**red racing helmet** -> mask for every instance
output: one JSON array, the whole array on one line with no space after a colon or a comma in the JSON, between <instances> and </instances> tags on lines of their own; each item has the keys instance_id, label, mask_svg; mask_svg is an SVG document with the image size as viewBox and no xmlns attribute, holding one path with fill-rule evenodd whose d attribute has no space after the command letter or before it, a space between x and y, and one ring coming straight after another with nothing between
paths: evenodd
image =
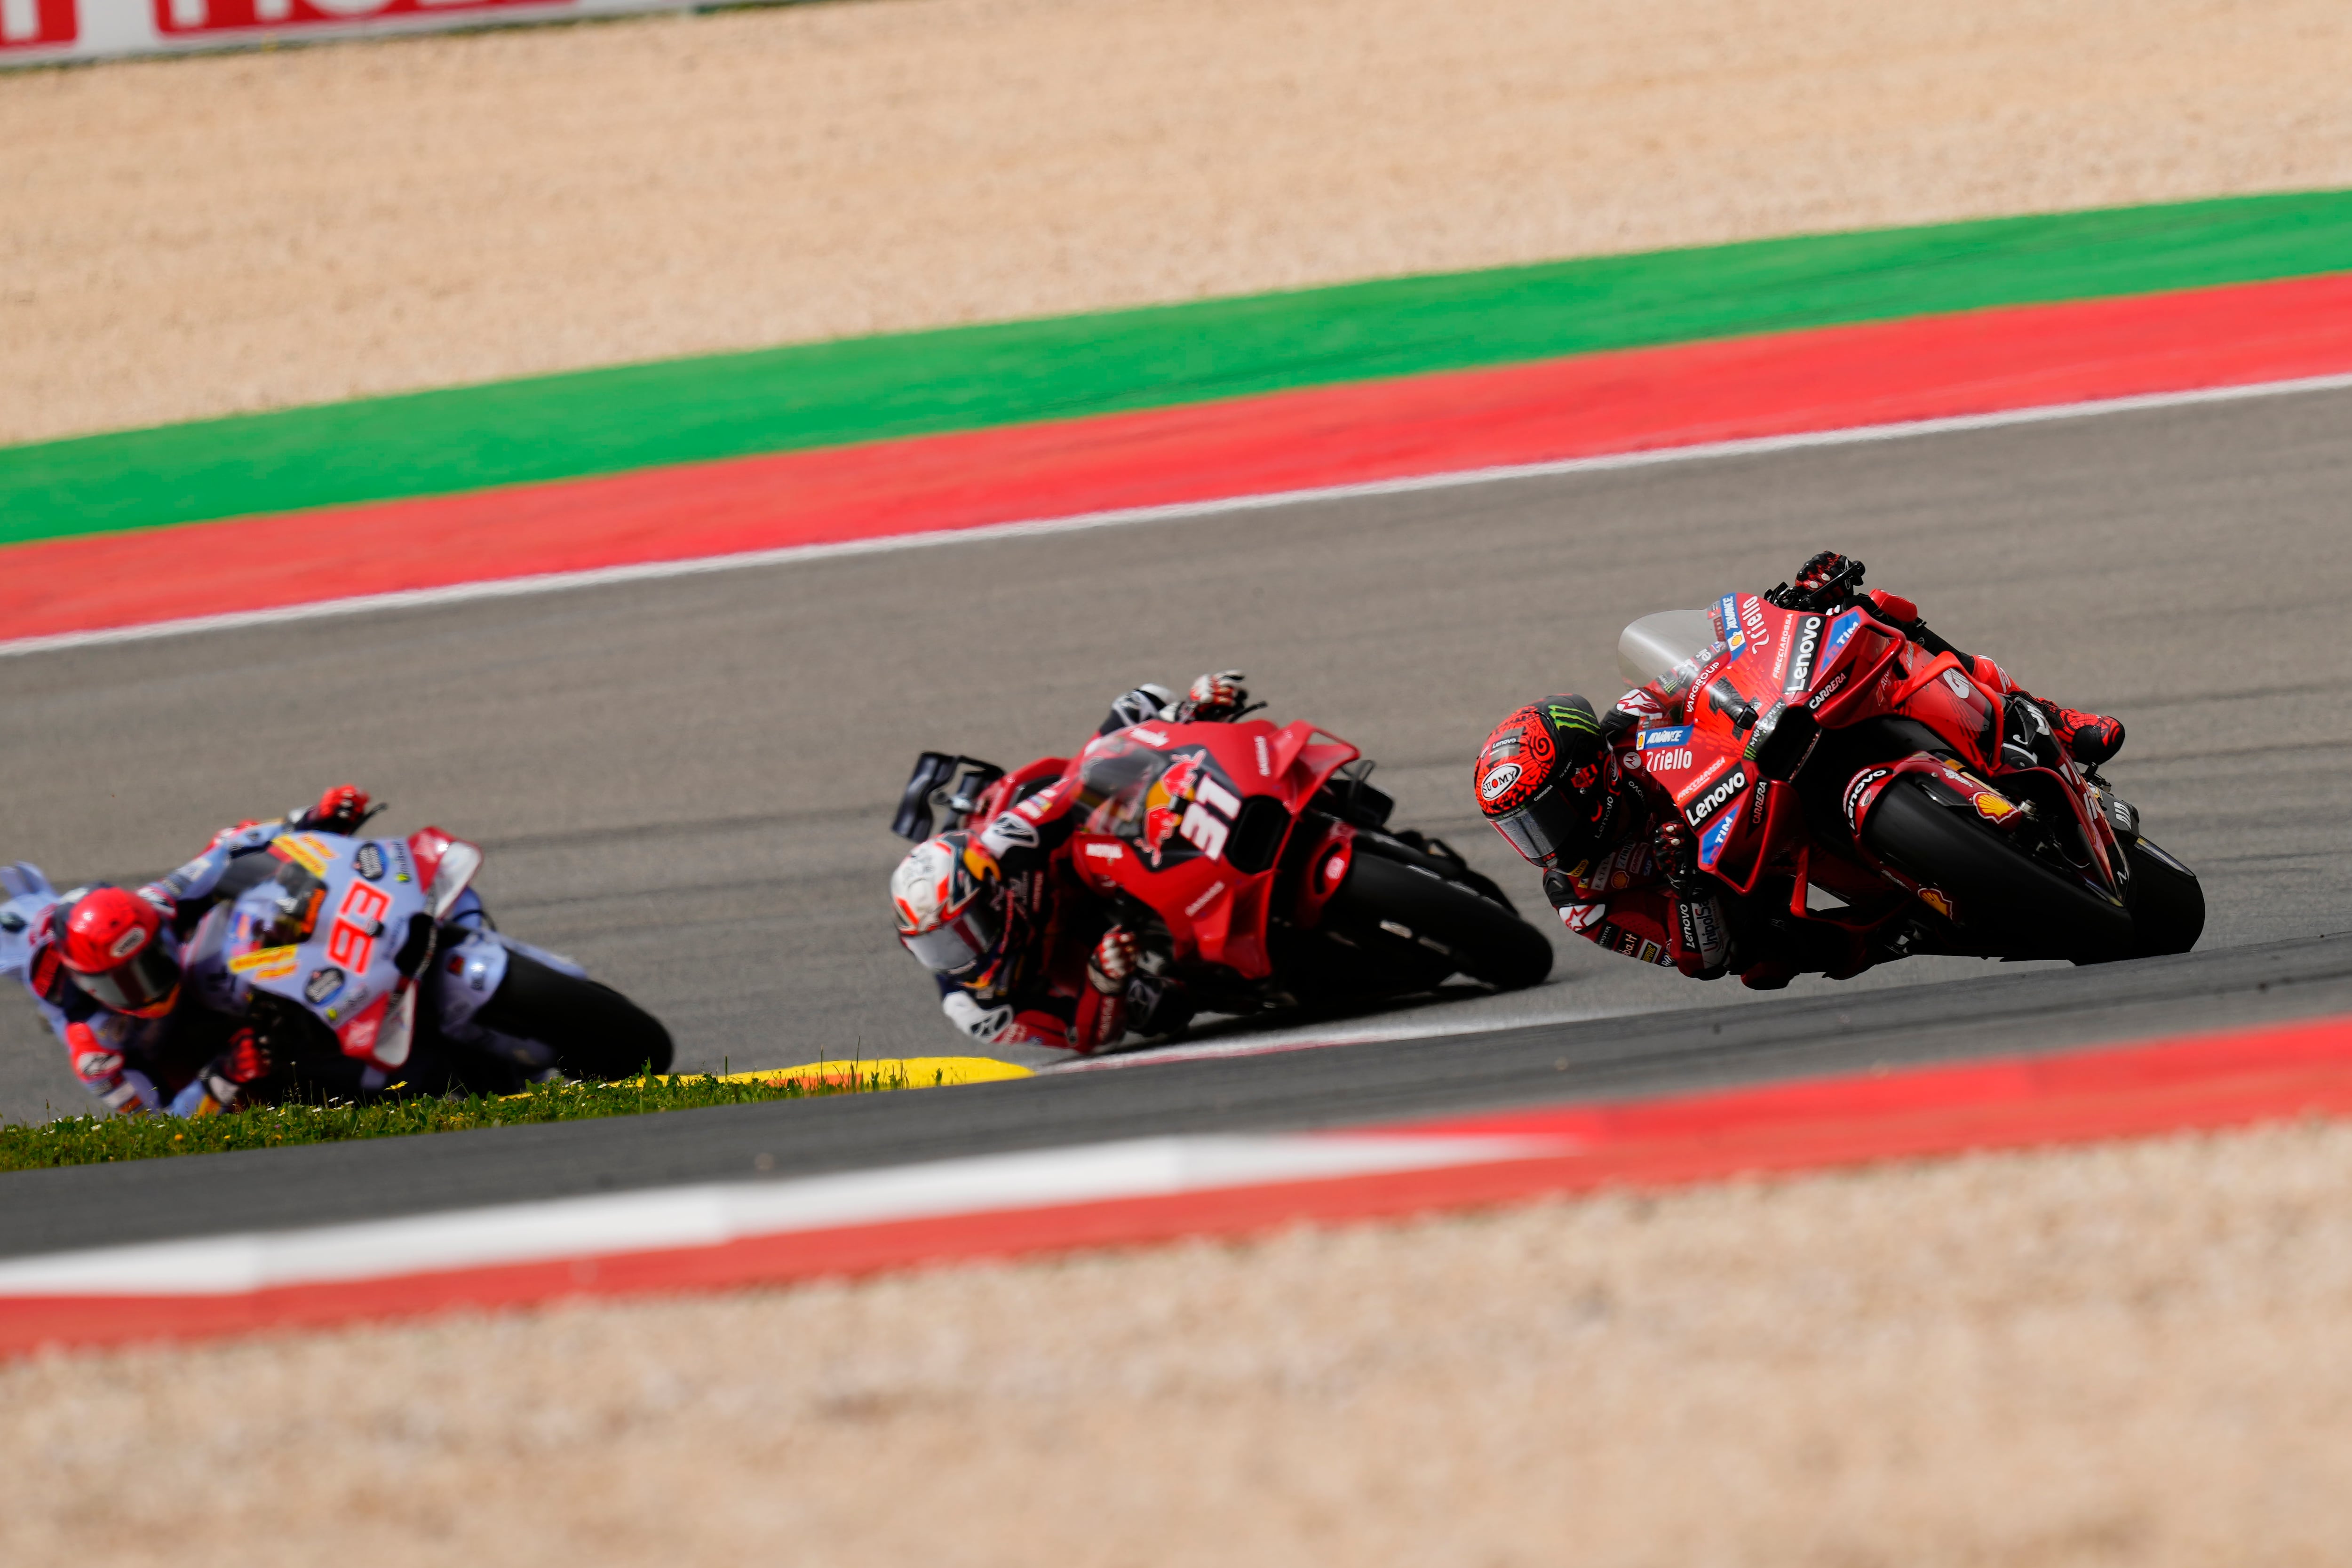
<instances>
[{"instance_id":1,"label":"red racing helmet","mask_svg":"<svg viewBox=\"0 0 2352 1568\"><path fill-rule=\"evenodd\" d=\"M183 968L171 942L162 940L163 911L147 900L121 888L102 885L89 889L53 914L53 937L61 963L73 983L109 1010L141 1017L159 1017L169 1012L178 995Z\"/></svg>"},{"instance_id":2,"label":"red racing helmet","mask_svg":"<svg viewBox=\"0 0 2352 1568\"><path fill-rule=\"evenodd\" d=\"M1608 845L1618 810L1614 772L1595 710L1585 698L1570 694L1550 696L1515 710L1494 729L1474 764L1474 787L1483 814L1522 857L1539 867L1571 871Z\"/></svg>"}]
</instances>

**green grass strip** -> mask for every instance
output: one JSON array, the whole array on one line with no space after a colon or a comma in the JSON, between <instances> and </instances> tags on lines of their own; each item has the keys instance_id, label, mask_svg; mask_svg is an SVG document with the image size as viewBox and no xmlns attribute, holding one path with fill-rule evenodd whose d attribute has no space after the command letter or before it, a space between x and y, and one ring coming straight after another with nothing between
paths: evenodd
<instances>
[{"instance_id":1,"label":"green grass strip","mask_svg":"<svg viewBox=\"0 0 2352 1568\"><path fill-rule=\"evenodd\" d=\"M2352 269L2352 191L2251 197L1803 237L1373 282L1159 308L845 341L585 372L0 449L0 542L548 481L667 465L1221 399L1322 384L1523 362L1598 351L2011 305L2179 289Z\"/></svg>"},{"instance_id":2,"label":"green grass strip","mask_svg":"<svg viewBox=\"0 0 2352 1568\"><path fill-rule=\"evenodd\" d=\"M0 1172L26 1170L550 1122L932 1086L902 1075L865 1074L847 1082L785 1080L780 1083L725 1081L716 1077L644 1078L606 1084L547 1084L513 1096L389 1100L362 1104L285 1105L191 1119L157 1115L129 1117L77 1116L40 1124L0 1124Z\"/></svg>"}]
</instances>

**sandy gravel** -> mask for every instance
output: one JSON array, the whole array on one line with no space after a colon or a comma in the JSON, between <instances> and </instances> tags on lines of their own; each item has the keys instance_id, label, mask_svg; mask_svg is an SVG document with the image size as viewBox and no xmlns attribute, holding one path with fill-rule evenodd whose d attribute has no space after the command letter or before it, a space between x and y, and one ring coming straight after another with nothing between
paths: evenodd
<instances>
[{"instance_id":1,"label":"sandy gravel","mask_svg":"<svg viewBox=\"0 0 2352 1568\"><path fill-rule=\"evenodd\" d=\"M690 352L1781 232L2352 183L2352 7L2335 0L1982 0L1961 5L1817 0L876 0L767 12L0 75L0 442Z\"/></svg>"},{"instance_id":2,"label":"sandy gravel","mask_svg":"<svg viewBox=\"0 0 2352 1568\"><path fill-rule=\"evenodd\" d=\"M1574 1204L1412 1226L1294 1233L1253 1248L1202 1246L1050 1265L979 1268L873 1283L210 1349L21 1363L0 1372L0 1560L13 1564L1252 1564L1963 1565L2340 1563L2352 1527L2352 1128L2314 1126Z\"/></svg>"}]
</instances>

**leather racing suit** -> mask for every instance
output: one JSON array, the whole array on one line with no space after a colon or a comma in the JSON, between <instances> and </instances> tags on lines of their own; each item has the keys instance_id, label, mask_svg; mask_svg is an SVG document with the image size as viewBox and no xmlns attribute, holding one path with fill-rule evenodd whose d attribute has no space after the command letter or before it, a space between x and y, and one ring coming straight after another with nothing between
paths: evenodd
<instances>
[{"instance_id":1,"label":"leather racing suit","mask_svg":"<svg viewBox=\"0 0 2352 1568\"><path fill-rule=\"evenodd\" d=\"M1640 766L1633 753L1638 730L1684 722L1684 704L1697 694L1686 689L1668 696L1653 682L1628 690L1601 721L1606 743L1600 760L1607 787L1621 794L1622 831L1582 866L1548 872L1544 889L1568 930L1609 951L1705 980L1736 970L1750 989L1779 989L1800 973L1820 973L1839 980L1860 973L1880 960L1860 934L1816 925L1795 928L1770 921L1771 910L1735 916L1728 889L1697 869L1695 839L1678 816L1654 816L1651 802L1631 776ZM2105 761L2123 742L2121 723L2099 715L2058 708L2033 697L1992 658L1963 653L1927 628L1912 601L1874 589L1852 602L1884 626L1935 654L1950 652L1989 689L2034 701L2049 713L2063 742L2086 761Z\"/></svg>"},{"instance_id":2,"label":"leather racing suit","mask_svg":"<svg viewBox=\"0 0 2352 1568\"><path fill-rule=\"evenodd\" d=\"M978 973L962 978L938 973L942 1010L951 1024L975 1040L996 1046L1028 1045L1089 1054L1116 1044L1129 1031L1156 1035L1182 1026L1192 1010L1181 983L1143 973L1132 938L1114 923L1111 908L1084 887L1069 868L1066 847L1088 817L1074 767L975 828L976 842L997 862L1003 887L1002 935ZM1155 719L1202 721L1238 717L1247 698L1226 676L1204 677L1181 702L1157 684L1142 685L1117 699L1097 732L1096 740Z\"/></svg>"},{"instance_id":3,"label":"leather racing suit","mask_svg":"<svg viewBox=\"0 0 2352 1568\"><path fill-rule=\"evenodd\" d=\"M84 1088L111 1110L127 1115L161 1110L182 1116L205 1114L236 1103L239 1094L237 1023L196 1005L184 985L178 1003L163 1017L138 1017L110 1010L68 979L52 938L50 912L63 898L32 867L0 868L0 974L19 974L44 1020L66 1047L70 1067ZM197 858L135 890L164 917L157 940L173 944L174 956L184 960L188 936L233 859L265 849L289 825L275 820L224 829Z\"/></svg>"}]
</instances>

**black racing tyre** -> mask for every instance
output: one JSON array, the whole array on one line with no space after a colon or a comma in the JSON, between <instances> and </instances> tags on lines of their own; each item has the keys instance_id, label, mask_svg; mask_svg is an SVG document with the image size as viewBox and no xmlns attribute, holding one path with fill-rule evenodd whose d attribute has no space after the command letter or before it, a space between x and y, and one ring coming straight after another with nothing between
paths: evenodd
<instances>
[{"instance_id":1,"label":"black racing tyre","mask_svg":"<svg viewBox=\"0 0 2352 1568\"><path fill-rule=\"evenodd\" d=\"M2205 902L2199 879L2189 868L2158 847L2142 840L2126 843L2125 852L2131 877L2126 900L2133 922L2133 957L2168 955L2190 952L2200 935L2205 919Z\"/></svg>"},{"instance_id":2,"label":"black racing tyre","mask_svg":"<svg viewBox=\"0 0 2352 1568\"><path fill-rule=\"evenodd\" d=\"M1457 972L1503 990L1536 985L1549 974L1554 959L1550 942L1510 910L1460 883L1383 855L1359 853L1353 857L1347 879L1325 910L1324 925L1396 973L1430 972L1432 976L1418 990Z\"/></svg>"},{"instance_id":3,"label":"black racing tyre","mask_svg":"<svg viewBox=\"0 0 2352 1568\"><path fill-rule=\"evenodd\" d=\"M572 976L509 950L505 976L492 998L475 1015L478 1022L500 1033L538 1041L557 1051L557 1065L568 1078L613 1081L646 1070L666 1072L673 1062L674 1047L665 1026L616 991L595 981Z\"/></svg>"},{"instance_id":4,"label":"black racing tyre","mask_svg":"<svg viewBox=\"0 0 2352 1568\"><path fill-rule=\"evenodd\" d=\"M1985 956L2100 963L2133 955L2133 921L2126 910L2102 898L2083 883L2033 859L1979 818L1936 803L1918 784L1900 779L1885 789L1864 824L1863 838L1873 851L1953 900L1955 921Z\"/></svg>"}]
</instances>

